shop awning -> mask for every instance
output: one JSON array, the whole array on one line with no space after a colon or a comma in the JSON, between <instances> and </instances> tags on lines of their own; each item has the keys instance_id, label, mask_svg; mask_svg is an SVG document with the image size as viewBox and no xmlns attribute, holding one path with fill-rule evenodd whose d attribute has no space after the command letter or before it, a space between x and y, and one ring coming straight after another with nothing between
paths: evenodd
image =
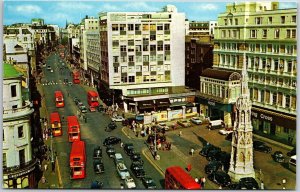
<instances>
[{"instance_id":1,"label":"shop awning","mask_svg":"<svg viewBox=\"0 0 300 192\"><path fill-rule=\"evenodd\" d=\"M161 99L155 100L156 106L159 107L169 107L170 105L170 100L167 98L163 99Z\"/></svg>"},{"instance_id":2,"label":"shop awning","mask_svg":"<svg viewBox=\"0 0 300 192\"><path fill-rule=\"evenodd\" d=\"M144 101L139 101L138 104L138 108L141 109L147 109L154 108L154 104L153 100L146 100Z\"/></svg>"}]
</instances>

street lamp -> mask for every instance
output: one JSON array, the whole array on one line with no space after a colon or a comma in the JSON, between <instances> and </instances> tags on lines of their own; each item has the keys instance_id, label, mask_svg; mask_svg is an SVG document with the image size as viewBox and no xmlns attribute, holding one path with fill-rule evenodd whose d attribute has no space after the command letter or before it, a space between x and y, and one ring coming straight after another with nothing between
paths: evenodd
<instances>
[{"instance_id":1,"label":"street lamp","mask_svg":"<svg viewBox=\"0 0 300 192\"><path fill-rule=\"evenodd\" d=\"M52 170L53 172L55 167L54 166L54 161L53 148L53 134L51 131L51 139L50 137L51 141L51 160Z\"/></svg>"}]
</instances>

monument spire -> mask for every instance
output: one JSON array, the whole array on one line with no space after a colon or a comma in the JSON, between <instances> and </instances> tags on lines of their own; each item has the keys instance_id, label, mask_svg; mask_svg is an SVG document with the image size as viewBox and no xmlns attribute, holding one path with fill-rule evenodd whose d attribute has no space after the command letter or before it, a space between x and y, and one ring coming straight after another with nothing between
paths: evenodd
<instances>
[{"instance_id":1,"label":"monument spire","mask_svg":"<svg viewBox=\"0 0 300 192\"><path fill-rule=\"evenodd\" d=\"M241 93L239 97L236 102L236 109L232 140L232 146L230 164L229 172L228 173L231 177L232 181L239 181L240 178L251 177L255 178L255 174L253 166L253 137L252 133L253 129L251 122L251 103L249 94L247 69L246 62L246 56L244 52L243 57L243 64L241 82Z\"/></svg>"}]
</instances>

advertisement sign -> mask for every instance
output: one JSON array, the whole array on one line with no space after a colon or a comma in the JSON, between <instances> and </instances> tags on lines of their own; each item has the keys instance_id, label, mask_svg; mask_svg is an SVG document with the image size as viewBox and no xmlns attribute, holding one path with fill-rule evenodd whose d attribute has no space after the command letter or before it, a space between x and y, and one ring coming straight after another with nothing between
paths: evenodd
<instances>
[{"instance_id":1,"label":"advertisement sign","mask_svg":"<svg viewBox=\"0 0 300 192\"><path fill-rule=\"evenodd\" d=\"M168 116L167 111L163 111L159 113L154 113L152 116L152 118L157 120L157 122L166 121L168 120Z\"/></svg>"},{"instance_id":2,"label":"advertisement sign","mask_svg":"<svg viewBox=\"0 0 300 192\"><path fill-rule=\"evenodd\" d=\"M176 119L183 118L183 113L182 109L177 109L179 110L175 110L169 111L168 116L170 119Z\"/></svg>"},{"instance_id":3,"label":"advertisement sign","mask_svg":"<svg viewBox=\"0 0 300 192\"><path fill-rule=\"evenodd\" d=\"M145 125L150 124L151 124L152 120L152 117L150 113L149 115L145 115L144 118L144 123Z\"/></svg>"}]
</instances>

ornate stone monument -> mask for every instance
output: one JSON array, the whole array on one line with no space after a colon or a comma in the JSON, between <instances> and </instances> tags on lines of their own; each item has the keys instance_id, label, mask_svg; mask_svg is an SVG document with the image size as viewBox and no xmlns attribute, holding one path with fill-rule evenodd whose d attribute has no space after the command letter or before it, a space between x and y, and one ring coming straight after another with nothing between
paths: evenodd
<instances>
[{"instance_id":1,"label":"ornate stone monument","mask_svg":"<svg viewBox=\"0 0 300 192\"><path fill-rule=\"evenodd\" d=\"M248 86L248 77L246 65L245 54L244 52L244 60L242 73L241 86L241 96L237 99L236 106L235 119L232 138L232 146L230 164L229 172L228 173L233 181L239 181L240 178L249 177L255 178L255 172L253 166L253 137L252 133L253 129L251 122L251 104L249 91Z\"/></svg>"}]
</instances>

